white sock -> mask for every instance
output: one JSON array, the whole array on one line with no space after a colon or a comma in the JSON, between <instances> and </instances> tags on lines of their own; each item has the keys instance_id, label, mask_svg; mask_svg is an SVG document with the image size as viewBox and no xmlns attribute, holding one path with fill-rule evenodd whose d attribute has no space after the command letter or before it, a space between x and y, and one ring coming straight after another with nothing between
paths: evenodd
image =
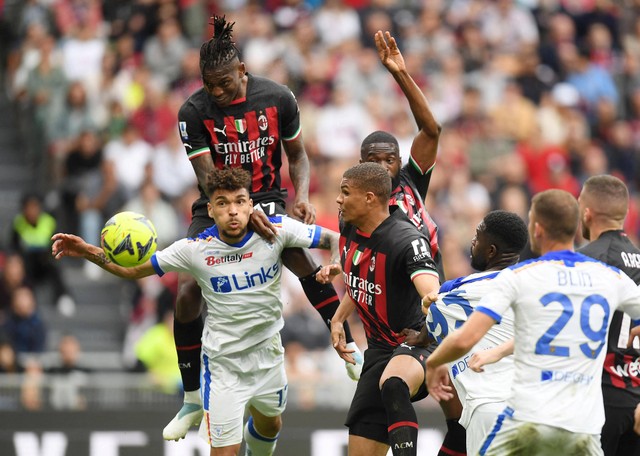
<instances>
[{"instance_id":1,"label":"white sock","mask_svg":"<svg viewBox=\"0 0 640 456\"><path fill-rule=\"evenodd\" d=\"M202 405L202 402L200 393L200 389L198 388L197 390L191 391L185 391L184 394L184 402L187 403Z\"/></svg>"},{"instance_id":2,"label":"white sock","mask_svg":"<svg viewBox=\"0 0 640 456\"><path fill-rule=\"evenodd\" d=\"M272 456L276 447L278 435L274 437L266 437L259 434L253 424L253 419L250 415L248 422L244 425L244 436L245 442L250 452L245 453L254 456Z\"/></svg>"}]
</instances>

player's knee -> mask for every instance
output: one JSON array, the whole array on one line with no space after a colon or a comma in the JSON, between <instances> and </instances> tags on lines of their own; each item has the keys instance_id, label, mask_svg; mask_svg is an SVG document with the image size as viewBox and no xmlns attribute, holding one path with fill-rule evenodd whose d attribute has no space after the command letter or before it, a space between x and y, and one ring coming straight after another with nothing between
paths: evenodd
<instances>
[{"instance_id":1,"label":"player's knee","mask_svg":"<svg viewBox=\"0 0 640 456\"><path fill-rule=\"evenodd\" d=\"M298 248L288 248L283 250L282 256L283 264L299 278L303 278L315 272L317 265L311 256L304 249Z\"/></svg>"},{"instance_id":2,"label":"player's knee","mask_svg":"<svg viewBox=\"0 0 640 456\"><path fill-rule=\"evenodd\" d=\"M179 322L184 323L192 321L200 316L202 309L202 297L200 288L194 280L181 280L178 287L176 302L175 317Z\"/></svg>"},{"instance_id":3,"label":"player's knee","mask_svg":"<svg viewBox=\"0 0 640 456\"><path fill-rule=\"evenodd\" d=\"M398 404L410 398L409 386L399 377L393 376L386 379L381 387L381 392L382 400L386 407L391 407L395 410L398 406Z\"/></svg>"}]
</instances>

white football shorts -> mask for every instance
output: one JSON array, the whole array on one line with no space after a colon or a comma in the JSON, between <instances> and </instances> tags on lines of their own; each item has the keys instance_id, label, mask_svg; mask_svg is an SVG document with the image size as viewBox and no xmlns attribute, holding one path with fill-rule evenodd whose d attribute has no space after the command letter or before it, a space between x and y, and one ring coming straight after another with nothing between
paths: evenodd
<instances>
[{"instance_id":1,"label":"white football shorts","mask_svg":"<svg viewBox=\"0 0 640 456\"><path fill-rule=\"evenodd\" d=\"M284 353L279 332L270 339L256 346L242 352L211 359L203 353L201 392L203 400L204 415L198 434L213 447L224 447L241 443L243 436L243 420L247 406L252 406L265 416L272 417L281 415L285 409L287 396L287 381L284 364Z\"/></svg>"},{"instance_id":2,"label":"white football shorts","mask_svg":"<svg viewBox=\"0 0 640 456\"><path fill-rule=\"evenodd\" d=\"M512 419L513 409L507 407L496 419L494 426L482 445L479 452L481 456L513 456L525 454L532 456L566 455L595 456L603 456L603 451L600 444L600 435L581 433L576 433L560 428L537 423L531 423Z\"/></svg>"}]
</instances>

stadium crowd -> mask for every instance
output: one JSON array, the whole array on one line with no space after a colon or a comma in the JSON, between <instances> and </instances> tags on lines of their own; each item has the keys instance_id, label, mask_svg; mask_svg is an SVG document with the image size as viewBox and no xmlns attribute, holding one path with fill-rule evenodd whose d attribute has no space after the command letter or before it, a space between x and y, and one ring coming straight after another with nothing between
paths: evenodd
<instances>
[{"instance_id":1,"label":"stadium crowd","mask_svg":"<svg viewBox=\"0 0 640 456\"><path fill-rule=\"evenodd\" d=\"M145 213L158 229L160 249L187 233L191 203L197 198L196 179L177 131L177 111L183 101L200 86L199 47L211 34L206 18L221 13L236 23L234 35L248 71L288 85L296 96L301 110L303 135L311 163L310 199L318 211L317 223L338 229L336 198L341 174L358 160L362 138L377 129L391 131L399 140L405 161L416 129L409 107L389 74L379 62L372 36L378 30L390 30L399 42L410 73L424 91L437 120L444 126L426 206L438 226L446 278L470 274L468 245L477 224L492 208L513 211L526 220L531 194L558 187L578 196L583 182L591 175L610 173L624 179L631 193L631 208L625 229L636 243L639 237L640 143L640 0L583 0L265 0L29 0L24 2L0 0L2 39L3 82L19 122L22 153L30 165L31 189L40 193L44 210L54 218L60 231L76 232L91 243L98 243L101 226L115 212L126 209ZM298 303L306 298L289 275L285 292L287 324L283 333L291 381L309 379L326 365L329 336L309 307ZM7 235L0 290L1 327L47 326L35 317L17 317L12 302L30 300L28 291L37 280L14 264L28 261ZM159 320L157 285L140 284L124 351L135 361L134 341ZM56 298L61 312L74 313L58 301L71 295L62 282ZM300 403L311 405L319 400L310 390L301 390ZM100 280L100 271L89 267L82 272L90 280ZM329 376L336 381L346 381L339 363ZM36 340L28 351L45 350L46 343ZM162 282L159 286L175 294L174 284ZM15 351L25 351L5 332ZM19 235L19 225L9 227Z\"/></svg>"}]
</instances>

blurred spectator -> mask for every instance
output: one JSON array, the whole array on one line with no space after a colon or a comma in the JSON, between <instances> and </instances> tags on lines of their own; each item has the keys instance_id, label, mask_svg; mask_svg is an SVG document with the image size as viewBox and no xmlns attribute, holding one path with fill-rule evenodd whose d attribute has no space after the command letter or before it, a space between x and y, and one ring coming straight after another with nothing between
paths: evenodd
<instances>
[{"instance_id":1,"label":"blurred spectator","mask_svg":"<svg viewBox=\"0 0 640 456\"><path fill-rule=\"evenodd\" d=\"M97 96L101 77L102 60L106 50L106 41L98 36L99 28L89 22L81 22L63 41L61 47L63 66L66 77L72 81L82 82L88 93L90 100ZM73 1L86 1L84 0L70 0ZM95 0L88 0L92 2Z\"/></svg>"},{"instance_id":2,"label":"blurred spectator","mask_svg":"<svg viewBox=\"0 0 640 456\"><path fill-rule=\"evenodd\" d=\"M66 316L71 316L75 311L75 303L69 292L58 263L51 255L51 237L57 230L57 224L55 218L43 210L41 198L37 194L28 193L23 196L20 213L15 216L12 223L11 246L15 252L19 252L24 261L27 277L39 286L50 285L53 296L53 301L61 313Z\"/></svg>"},{"instance_id":3,"label":"blurred spectator","mask_svg":"<svg viewBox=\"0 0 640 456\"><path fill-rule=\"evenodd\" d=\"M0 341L0 374L18 374L24 372L24 367L19 363L17 355L12 345L9 340L5 340L5 336L3 334Z\"/></svg>"},{"instance_id":4,"label":"blurred spectator","mask_svg":"<svg viewBox=\"0 0 640 456\"><path fill-rule=\"evenodd\" d=\"M360 40L361 30L360 20L356 11L346 6L344 0L326 0L322 4L314 16L314 21L319 34L320 40L330 49L341 47Z\"/></svg>"},{"instance_id":5,"label":"blurred spectator","mask_svg":"<svg viewBox=\"0 0 640 456\"><path fill-rule=\"evenodd\" d=\"M492 51L498 54L508 54L515 55L525 46L536 46L539 41L538 31L534 17L531 11L513 0L495 0L487 4L487 8L480 17L482 33Z\"/></svg>"},{"instance_id":6,"label":"blurred spectator","mask_svg":"<svg viewBox=\"0 0 640 456\"><path fill-rule=\"evenodd\" d=\"M348 87L337 86L333 89L331 102L323 108L318 117L315 133L319 139L318 147L321 155L324 159L333 161L335 165L343 169L358 162L360 155L359 149L362 139L376 129L373 121L363 106L355 102L352 98Z\"/></svg>"},{"instance_id":7,"label":"blurred spectator","mask_svg":"<svg viewBox=\"0 0 640 456\"><path fill-rule=\"evenodd\" d=\"M106 144L104 150L104 160L109 163L109 166L113 166L117 183L122 187L127 198L133 197L140 188L150 172L149 166L151 162L153 151L151 145L142 139L137 128L131 124L127 124L121 138L113 139Z\"/></svg>"},{"instance_id":8,"label":"blurred spectator","mask_svg":"<svg viewBox=\"0 0 640 456\"><path fill-rule=\"evenodd\" d=\"M56 103L51 107L47 124L47 137L50 146L48 151L51 156L49 162L49 178L51 183L56 184L60 183L62 165L68 154L75 145L75 141L81 133L87 130L95 130L97 126L94 121L94 113L88 99L86 90L82 82L74 81L69 84L64 98L56 99Z\"/></svg>"},{"instance_id":9,"label":"blurred spectator","mask_svg":"<svg viewBox=\"0 0 640 456\"><path fill-rule=\"evenodd\" d=\"M49 399L53 409L58 410L82 410L86 409L86 399L81 392L81 388L87 385L88 381L87 375L91 370L79 364L81 352L80 344L77 338L70 334L66 334L61 337L58 346L58 350L59 360L57 364L44 370L49 377L51 390Z\"/></svg>"},{"instance_id":10,"label":"blurred spectator","mask_svg":"<svg viewBox=\"0 0 640 456\"><path fill-rule=\"evenodd\" d=\"M20 401L23 408L28 411L35 411L42 410L44 405L43 394L43 383L44 379L42 366L40 365L39 361L34 358L30 358L25 361L24 379L21 386L21 392Z\"/></svg>"},{"instance_id":11,"label":"blurred spectator","mask_svg":"<svg viewBox=\"0 0 640 456\"><path fill-rule=\"evenodd\" d=\"M175 82L178 78L180 73L182 58L188 47L188 41L182 36L179 22L174 18L168 18L161 22L158 27L156 34L146 41L143 51L145 64L156 75L162 78L165 85L169 85Z\"/></svg>"},{"instance_id":12,"label":"blurred spectator","mask_svg":"<svg viewBox=\"0 0 640 456\"><path fill-rule=\"evenodd\" d=\"M566 45L570 45L575 43L575 36L576 34L574 21L569 15L563 12L557 12L552 15L549 20L549 29L547 34L538 49L542 64L551 69L555 74L556 78L560 79L564 79L565 73L560 57L560 50Z\"/></svg>"},{"instance_id":13,"label":"blurred spectator","mask_svg":"<svg viewBox=\"0 0 640 456\"><path fill-rule=\"evenodd\" d=\"M85 28L90 28L97 31L102 24L102 14L101 3L97 0L59 0L54 3L55 20L58 29L63 36L69 36Z\"/></svg>"},{"instance_id":14,"label":"blurred spectator","mask_svg":"<svg viewBox=\"0 0 640 456\"><path fill-rule=\"evenodd\" d=\"M96 245L100 243L100 232L104 223L124 202L124 198L118 190L118 184L115 176L113 163L104 161L101 141L97 134L90 130L81 133L78 139L76 148L72 149L66 160L63 172L64 176L60 192L62 217L67 231L77 233L87 241Z\"/></svg>"},{"instance_id":15,"label":"blurred spectator","mask_svg":"<svg viewBox=\"0 0 640 456\"><path fill-rule=\"evenodd\" d=\"M612 76L603 68L589 61L590 53L589 49L585 46L566 45L562 50L561 55L561 61L567 73L566 81L577 89L581 99L581 103L592 124L595 120L596 105L603 99L607 100L617 106L619 95Z\"/></svg>"},{"instance_id":16,"label":"blurred spectator","mask_svg":"<svg viewBox=\"0 0 640 456\"><path fill-rule=\"evenodd\" d=\"M187 156L178 132L174 130L167 135L167 140L156 147L152 164L153 168L153 181L162 194L171 201L177 200L188 188L197 185L197 180L190 162Z\"/></svg>"},{"instance_id":17,"label":"blurred spectator","mask_svg":"<svg viewBox=\"0 0 640 456\"><path fill-rule=\"evenodd\" d=\"M151 180L147 180L139 190L138 195L126 202L122 209L126 211L131 211L143 214L151 221L156 228L158 237L157 236L158 248L160 249L164 248L177 240L180 236L177 216L174 207L168 202L162 199L159 189Z\"/></svg>"},{"instance_id":18,"label":"blurred spectator","mask_svg":"<svg viewBox=\"0 0 640 456\"><path fill-rule=\"evenodd\" d=\"M169 394L175 394L179 392L181 387L181 379L178 367L178 361L173 338L173 299L159 299L157 313L157 324L148 329L137 342L135 346L135 352L138 359L149 373L153 383L163 392Z\"/></svg>"},{"instance_id":19,"label":"blurred spectator","mask_svg":"<svg viewBox=\"0 0 640 456\"><path fill-rule=\"evenodd\" d=\"M34 293L28 287L20 287L13 292L11 299L11 308L3 327L4 332L10 341L17 354L30 353L40 353L44 351L46 347L46 329L37 309L37 305Z\"/></svg>"},{"instance_id":20,"label":"blurred spectator","mask_svg":"<svg viewBox=\"0 0 640 456\"><path fill-rule=\"evenodd\" d=\"M23 258L17 253L9 253L4 259L3 269L0 272L0 327L4 322L7 314L10 309L10 302L14 291L22 287L31 287L30 283L26 275L25 267Z\"/></svg>"},{"instance_id":21,"label":"blurred spectator","mask_svg":"<svg viewBox=\"0 0 640 456\"><path fill-rule=\"evenodd\" d=\"M169 134L175 132L177 121L177 111L171 108L169 94L154 83L150 82L143 87L144 92L142 104L132 112L129 121L140 133L144 141L153 146L165 141Z\"/></svg>"}]
</instances>

